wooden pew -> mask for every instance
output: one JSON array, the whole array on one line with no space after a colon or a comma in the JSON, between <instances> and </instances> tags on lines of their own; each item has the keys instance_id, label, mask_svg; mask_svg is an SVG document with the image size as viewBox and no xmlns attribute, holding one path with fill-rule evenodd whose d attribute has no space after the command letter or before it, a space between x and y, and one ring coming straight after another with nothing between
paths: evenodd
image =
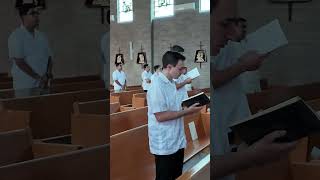
<instances>
[{"instance_id":1,"label":"wooden pew","mask_svg":"<svg viewBox=\"0 0 320 180\"><path fill-rule=\"evenodd\" d=\"M102 81L100 76L98 75L90 75L86 76L81 76L71 77L57 78L52 80L53 91L58 92L66 92L66 90L62 90L67 88L62 88L62 85L66 85L69 84L67 87L74 91L77 90L92 89L93 87L96 88L104 88L104 84L101 84ZM11 89L13 88L12 77L5 76L1 76L0 79L0 89ZM86 83L84 82L89 82L88 86L81 86L81 84ZM78 87L83 88L85 89L76 89L75 85L76 86L78 83ZM70 86L72 83L73 85L74 86Z\"/></svg>"},{"instance_id":2,"label":"wooden pew","mask_svg":"<svg viewBox=\"0 0 320 180\"><path fill-rule=\"evenodd\" d=\"M88 114L73 114L72 117L71 122L72 144L79 145L87 147L101 145L109 143L109 139L110 135L109 131L110 127L109 125L108 116L106 115Z\"/></svg>"},{"instance_id":3,"label":"wooden pew","mask_svg":"<svg viewBox=\"0 0 320 180\"><path fill-rule=\"evenodd\" d=\"M5 89L12 89L13 87L13 83L9 81L10 82L7 82L3 81L5 82L0 82L0 90Z\"/></svg>"},{"instance_id":4,"label":"wooden pew","mask_svg":"<svg viewBox=\"0 0 320 180\"><path fill-rule=\"evenodd\" d=\"M53 85L58 84L72 83L79 82L83 82L94 81L101 80L101 79L100 75L88 75L86 76L79 76L71 77L57 78L53 79L52 82Z\"/></svg>"},{"instance_id":5,"label":"wooden pew","mask_svg":"<svg viewBox=\"0 0 320 180\"><path fill-rule=\"evenodd\" d=\"M208 147L209 147L210 143L210 134L207 134L205 128L206 130L205 124L208 124L208 122L203 123L200 113L196 113L196 114L189 115L184 117L184 126L186 138L188 143L187 142L187 146L185 150L185 162L190 159L198 153ZM197 136L198 136L198 139L192 141L190 129L188 124L193 122L195 124ZM210 121L210 119L207 119L203 121Z\"/></svg>"},{"instance_id":6,"label":"wooden pew","mask_svg":"<svg viewBox=\"0 0 320 180\"><path fill-rule=\"evenodd\" d=\"M12 131L2 132L0 134L0 144L1 148L0 157L0 166L8 165L14 163L30 160L35 158L48 156L65 152L73 151L82 148L81 146L65 145L56 144L42 143L33 140L29 128L25 129L20 129Z\"/></svg>"},{"instance_id":7,"label":"wooden pew","mask_svg":"<svg viewBox=\"0 0 320 180\"><path fill-rule=\"evenodd\" d=\"M193 96L199 93L199 91L202 92L206 93L210 93L210 88L206 88L202 89L198 89L192 90L187 92L189 97Z\"/></svg>"},{"instance_id":8,"label":"wooden pew","mask_svg":"<svg viewBox=\"0 0 320 180\"><path fill-rule=\"evenodd\" d=\"M53 85L48 90L44 90L42 94L51 94L62 93L67 92L84 90L97 89L103 89L104 87L104 83L102 80L98 80L96 81L81 82L71 83L65 83ZM1 86L0 89L0 98L2 99L15 98L15 90L11 88L9 89L1 89ZM23 89L21 90L17 90L21 92L25 91L29 91L29 89ZM35 88L33 89L37 92L40 92L40 89Z\"/></svg>"},{"instance_id":9,"label":"wooden pew","mask_svg":"<svg viewBox=\"0 0 320 180\"><path fill-rule=\"evenodd\" d=\"M61 93L50 95L46 95L35 97L18 98L10 99L6 99L0 100L0 104L6 109L18 110L31 111L30 126L32 130L34 138L39 139L56 136L70 134L71 126L71 114L73 110L72 106L74 102L79 101L89 101L102 99L106 99L109 92L105 89L97 89L93 90L77 91L73 92Z\"/></svg>"},{"instance_id":10,"label":"wooden pew","mask_svg":"<svg viewBox=\"0 0 320 180\"><path fill-rule=\"evenodd\" d=\"M136 108L143 107L147 106L147 102L146 93L136 93L138 94L133 94L132 101L132 107Z\"/></svg>"},{"instance_id":11,"label":"wooden pew","mask_svg":"<svg viewBox=\"0 0 320 180\"><path fill-rule=\"evenodd\" d=\"M59 93L71 91L87 90L92 89L105 88L104 81L102 80L98 80L94 81L88 81L80 82L68 83L58 84L54 85L54 83L50 89L50 92L53 93Z\"/></svg>"},{"instance_id":12,"label":"wooden pew","mask_svg":"<svg viewBox=\"0 0 320 180\"><path fill-rule=\"evenodd\" d=\"M291 167L292 177L293 177L292 180L316 180L320 179L320 162L309 162L307 163L293 163Z\"/></svg>"},{"instance_id":13,"label":"wooden pew","mask_svg":"<svg viewBox=\"0 0 320 180\"><path fill-rule=\"evenodd\" d=\"M110 115L110 135L112 135L131 129L147 124L148 120L147 113L148 111L147 107L141 107L143 108L138 108L136 109L123 112L114 113Z\"/></svg>"},{"instance_id":14,"label":"wooden pew","mask_svg":"<svg viewBox=\"0 0 320 180\"><path fill-rule=\"evenodd\" d=\"M0 166L2 166L14 163L28 160L33 159L32 146L31 147L32 142L32 138L30 133L29 130L23 129L18 129L20 130L16 130L7 132L1 132L0 135L0 144L1 148L0 157Z\"/></svg>"},{"instance_id":15,"label":"wooden pew","mask_svg":"<svg viewBox=\"0 0 320 180\"><path fill-rule=\"evenodd\" d=\"M83 102L75 102L73 105L74 113L79 114L102 114L106 115L108 114L109 104L110 101L106 99L102 99L102 100L91 101Z\"/></svg>"},{"instance_id":16,"label":"wooden pew","mask_svg":"<svg viewBox=\"0 0 320 180\"><path fill-rule=\"evenodd\" d=\"M142 89L140 90L125 91L118 93L111 93L110 98L110 102L112 103L116 102L120 102L120 105L123 105L132 104L132 100L133 94L142 93L143 93L143 90Z\"/></svg>"},{"instance_id":17,"label":"wooden pew","mask_svg":"<svg viewBox=\"0 0 320 180\"><path fill-rule=\"evenodd\" d=\"M194 166L190 169L183 173L177 180L205 180L210 179L210 154L209 154Z\"/></svg>"},{"instance_id":18,"label":"wooden pew","mask_svg":"<svg viewBox=\"0 0 320 180\"><path fill-rule=\"evenodd\" d=\"M134 86L128 86L126 89L126 91L137 90L142 90L142 86L141 85L138 85ZM109 88L111 92L114 92L114 88L113 85L110 85Z\"/></svg>"},{"instance_id":19,"label":"wooden pew","mask_svg":"<svg viewBox=\"0 0 320 180\"><path fill-rule=\"evenodd\" d=\"M272 163L266 164L262 166L251 168L237 173L237 180L253 180L257 179L262 180L292 180L292 178L296 172L292 171L292 167L297 163L306 163L307 161L308 145L309 143L308 138L305 138L300 140L298 144L296 149L291 152L290 153L290 154L277 161ZM307 174L304 175L307 176Z\"/></svg>"},{"instance_id":20,"label":"wooden pew","mask_svg":"<svg viewBox=\"0 0 320 180\"><path fill-rule=\"evenodd\" d=\"M7 166L0 167L0 179L7 180L72 180L109 180L109 169L108 165L109 153L109 145L103 145L95 147L88 148L66 153L35 159L19 163L12 164Z\"/></svg>"},{"instance_id":21,"label":"wooden pew","mask_svg":"<svg viewBox=\"0 0 320 180\"><path fill-rule=\"evenodd\" d=\"M111 179L138 179L142 180L147 179L154 179L155 175L155 170L154 157L150 153L149 149L148 136L148 125L144 125L119 133L115 134L110 137L111 149ZM186 138L188 142L187 146L185 150L185 156L184 163L190 159L195 155L205 148L209 146L210 141L210 137L205 134L203 125L200 119L200 113L190 115L185 118L185 124ZM194 121L197 132L198 139L193 141L192 142L190 132L188 127L188 123ZM123 169L126 169L126 173L123 173ZM128 162L127 159L132 159ZM124 160L127 163L123 163Z\"/></svg>"},{"instance_id":22,"label":"wooden pew","mask_svg":"<svg viewBox=\"0 0 320 180\"><path fill-rule=\"evenodd\" d=\"M120 112L120 103L118 102L114 103L110 103L110 114L118 112Z\"/></svg>"},{"instance_id":23,"label":"wooden pew","mask_svg":"<svg viewBox=\"0 0 320 180\"><path fill-rule=\"evenodd\" d=\"M299 96L306 101L308 101L314 99L320 98L320 83L313 83L311 84L302 85L287 87L283 87L275 88L263 91L258 93L248 94L247 97L251 112L254 114L260 110L266 109L282 102L296 96Z\"/></svg>"},{"instance_id":24,"label":"wooden pew","mask_svg":"<svg viewBox=\"0 0 320 180\"><path fill-rule=\"evenodd\" d=\"M13 130L28 128L30 119L31 112L27 111L19 111L5 110L1 110L0 108L0 132L12 131Z\"/></svg>"},{"instance_id":25,"label":"wooden pew","mask_svg":"<svg viewBox=\"0 0 320 180\"><path fill-rule=\"evenodd\" d=\"M120 108L120 112L123 112L132 110L136 109L135 106L134 108L132 104L128 104L126 105L121 105Z\"/></svg>"}]
</instances>

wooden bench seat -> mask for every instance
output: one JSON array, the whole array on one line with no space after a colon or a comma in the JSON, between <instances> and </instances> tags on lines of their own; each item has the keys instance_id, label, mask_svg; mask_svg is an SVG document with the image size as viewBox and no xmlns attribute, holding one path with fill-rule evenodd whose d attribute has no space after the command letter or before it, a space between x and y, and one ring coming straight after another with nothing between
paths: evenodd
<instances>
[{"instance_id":1,"label":"wooden bench seat","mask_svg":"<svg viewBox=\"0 0 320 180\"><path fill-rule=\"evenodd\" d=\"M140 180L149 179L154 179L155 175L155 171L154 156L150 154L149 148L148 133L148 125L144 125L119 133L115 134L110 137L111 149L111 179L142 179ZM185 126L186 138L188 142L187 148L185 150L185 155L184 162L185 162L192 158L196 154L205 148L209 147L210 141L209 136L204 132L204 128L202 122L200 118L200 113L195 114L191 115L185 117ZM189 130L189 123L194 122L197 131L198 139L193 141ZM126 169L126 173L123 173L122 169ZM128 163L120 163L124 161ZM131 161L127 161L128 158Z\"/></svg>"},{"instance_id":2,"label":"wooden bench seat","mask_svg":"<svg viewBox=\"0 0 320 180\"><path fill-rule=\"evenodd\" d=\"M110 101L106 99L102 99L102 100L89 101L85 102L75 102L73 105L74 113L80 114L102 114L107 115L108 113L109 103Z\"/></svg>"},{"instance_id":3,"label":"wooden bench seat","mask_svg":"<svg viewBox=\"0 0 320 180\"><path fill-rule=\"evenodd\" d=\"M108 91L105 89L96 89L92 90L78 91L73 92L61 93L50 95L46 95L34 97L18 98L8 99L4 99L0 100L0 105L5 109L31 111L30 126L32 130L34 138L39 139L63 135L70 134L71 128L71 114L73 110L72 104L77 101L89 101L103 99L107 99Z\"/></svg>"},{"instance_id":4,"label":"wooden bench seat","mask_svg":"<svg viewBox=\"0 0 320 180\"><path fill-rule=\"evenodd\" d=\"M177 180L205 180L210 179L210 154L203 158L203 159L190 169L183 173Z\"/></svg>"},{"instance_id":5,"label":"wooden bench seat","mask_svg":"<svg viewBox=\"0 0 320 180\"><path fill-rule=\"evenodd\" d=\"M123 105L132 104L132 100L133 94L141 93L145 92L142 89L141 90L137 90L125 91L117 93L111 93L110 96L110 102L112 103L116 102L120 102L120 105Z\"/></svg>"},{"instance_id":6,"label":"wooden bench seat","mask_svg":"<svg viewBox=\"0 0 320 180\"><path fill-rule=\"evenodd\" d=\"M7 180L73 180L109 180L109 167L108 163L109 155L109 145L101 145L103 146L98 146L55 155L49 156L12 164L5 166L0 167L0 179Z\"/></svg>"},{"instance_id":7,"label":"wooden bench seat","mask_svg":"<svg viewBox=\"0 0 320 180\"><path fill-rule=\"evenodd\" d=\"M256 113L260 110L266 109L280 103L289 99L296 96L300 96L303 100L307 101L315 99L320 98L320 83L311 83L313 84L308 84L295 86L287 87L282 87L265 90L257 93L247 94L247 97L251 113L255 114Z\"/></svg>"},{"instance_id":8,"label":"wooden bench seat","mask_svg":"<svg viewBox=\"0 0 320 180\"><path fill-rule=\"evenodd\" d=\"M71 124L71 130L72 144L77 145L79 145L87 147L101 145L109 143L110 135L109 131L110 127L109 125L108 116L106 115L88 114L74 114L72 115Z\"/></svg>"},{"instance_id":9,"label":"wooden bench seat","mask_svg":"<svg viewBox=\"0 0 320 180\"><path fill-rule=\"evenodd\" d=\"M112 135L131 129L147 124L148 120L147 114L148 108L146 107L141 107L143 108L138 108L136 109L123 112L114 113L110 115L110 135Z\"/></svg>"},{"instance_id":10,"label":"wooden bench seat","mask_svg":"<svg viewBox=\"0 0 320 180\"><path fill-rule=\"evenodd\" d=\"M136 93L138 94L133 94L132 101L132 107L136 108L148 106L147 105L146 93Z\"/></svg>"},{"instance_id":11,"label":"wooden bench seat","mask_svg":"<svg viewBox=\"0 0 320 180\"><path fill-rule=\"evenodd\" d=\"M32 140L32 136L29 129L18 129L18 130L3 132L0 133L0 144L1 148L0 157L0 167L2 166L34 159L39 157L43 157L66 152L77 150L82 148L81 146L67 145L56 144L46 143L35 141Z\"/></svg>"},{"instance_id":12,"label":"wooden bench seat","mask_svg":"<svg viewBox=\"0 0 320 180\"><path fill-rule=\"evenodd\" d=\"M23 129L27 128L29 125L30 118L31 112L27 111L21 111L5 110L1 110L0 108L0 132L13 131L11 130Z\"/></svg>"},{"instance_id":13,"label":"wooden bench seat","mask_svg":"<svg viewBox=\"0 0 320 180\"><path fill-rule=\"evenodd\" d=\"M114 102L116 103L110 103L110 114L118 112L120 112L120 103L118 102Z\"/></svg>"}]
</instances>

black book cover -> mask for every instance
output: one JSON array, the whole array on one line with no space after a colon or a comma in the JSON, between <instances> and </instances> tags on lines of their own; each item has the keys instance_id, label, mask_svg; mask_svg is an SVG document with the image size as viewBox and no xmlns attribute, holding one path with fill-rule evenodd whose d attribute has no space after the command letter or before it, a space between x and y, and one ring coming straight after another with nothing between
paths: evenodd
<instances>
[{"instance_id":1,"label":"black book cover","mask_svg":"<svg viewBox=\"0 0 320 180\"><path fill-rule=\"evenodd\" d=\"M206 105L210 103L210 99L206 96L204 92L202 92L200 93L195 95L188 98L184 100L183 99L182 106L185 107L189 107L194 104L196 103L200 103L199 104L198 106L202 106Z\"/></svg>"},{"instance_id":2,"label":"black book cover","mask_svg":"<svg viewBox=\"0 0 320 180\"><path fill-rule=\"evenodd\" d=\"M243 140L249 145L250 145L262 138L266 135L276 130L286 130L287 134L283 137L276 140L278 142L291 142L307 136L311 134L320 132L320 121L318 116L300 97L296 97L289 100L251 116L239 122L236 122L229 127Z\"/></svg>"}]
</instances>

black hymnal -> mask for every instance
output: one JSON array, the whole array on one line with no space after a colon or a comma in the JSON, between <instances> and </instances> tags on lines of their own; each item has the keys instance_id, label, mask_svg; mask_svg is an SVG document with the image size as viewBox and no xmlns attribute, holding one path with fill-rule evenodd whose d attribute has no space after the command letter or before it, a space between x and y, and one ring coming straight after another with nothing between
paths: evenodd
<instances>
[{"instance_id":1,"label":"black hymnal","mask_svg":"<svg viewBox=\"0 0 320 180\"><path fill-rule=\"evenodd\" d=\"M318 116L300 97L296 97L289 100L251 116L239 122L233 123L230 127L237 135L249 145L250 145L262 138L266 135L276 130L284 130L288 133L286 135L276 140L276 142L290 142L295 141L311 134L320 132L320 121Z\"/></svg>"},{"instance_id":2,"label":"black hymnal","mask_svg":"<svg viewBox=\"0 0 320 180\"><path fill-rule=\"evenodd\" d=\"M184 100L183 99L182 106L185 107L189 107L194 104L196 103L200 103L199 104L198 106L202 106L206 105L210 103L210 99L206 96L204 92L202 92L200 93L195 95L188 98Z\"/></svg>"}]
</instances>

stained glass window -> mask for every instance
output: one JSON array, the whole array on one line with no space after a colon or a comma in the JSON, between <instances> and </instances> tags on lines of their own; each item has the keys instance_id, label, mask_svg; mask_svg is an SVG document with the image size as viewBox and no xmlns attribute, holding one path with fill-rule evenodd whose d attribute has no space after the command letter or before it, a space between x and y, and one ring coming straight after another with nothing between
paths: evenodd
<instances>
[{"instance_id":1,"label":"stained glass window","mask_svg":"<svg viewBox=\"0 0 320 180\"><path fill-rule=\"evenodd\" d=\"M117 11L118 19L118 23L128 22L132 22L133 20L133 5L132 0L117 0Z\"/></svg>"}]
</instances>

